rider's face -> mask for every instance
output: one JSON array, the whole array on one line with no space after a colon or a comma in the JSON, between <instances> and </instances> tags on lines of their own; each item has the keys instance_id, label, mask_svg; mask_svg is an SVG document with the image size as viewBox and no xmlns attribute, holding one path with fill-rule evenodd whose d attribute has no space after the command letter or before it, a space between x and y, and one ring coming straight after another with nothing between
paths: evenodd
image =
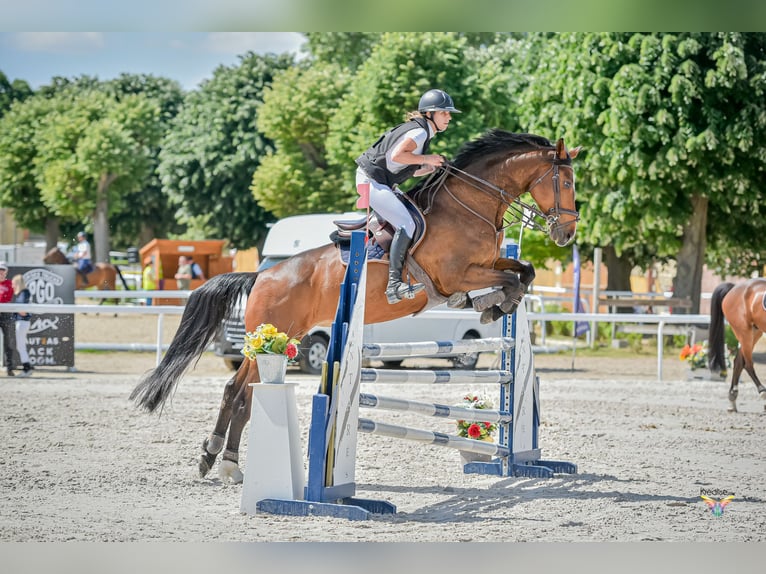
<instances>
[{"instance_id":1,"label":"rider's face","mask_svg":"<svg viewBox=\"0 0 766 574\"><path fill-rule=\"evenodd\" d=\"M451 120L451 113L447 111L435 111L432 116L432 120L435 124L436 128L439 132L446 130Z\"/></svg>"}]
</instances>

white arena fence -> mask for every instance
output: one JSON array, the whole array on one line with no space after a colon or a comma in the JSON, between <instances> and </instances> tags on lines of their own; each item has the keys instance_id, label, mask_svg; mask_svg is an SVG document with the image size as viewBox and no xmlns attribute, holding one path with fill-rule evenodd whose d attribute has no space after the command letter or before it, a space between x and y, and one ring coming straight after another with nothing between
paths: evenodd
<instances>
[{"instance_id":1,"label":"white arena fence","mask_svg":"<svg viewBox=\"0 0 766 574\"><path fill-rule=\"evenodd\" d=\"M36 313L77 314L108 314L157 315L157 336L155 345L136 343L118 345L113 342L75 344L75 350L136 351L155 351L157 365L160 362L163 350L168 347L162 345L163 331L163 320L165 315L181 315L185 308L181 305L157 305L69 304L58 305L52 304L25 304L5 303L0 308L4 312L12 312L20 310ZM669 326L692 326L708 328L710 320L709 315L658 314L638 313L633 314L613 313L569 313L527 312L530 324L536 321L606 322L616 324L656 325L657 349L657 379L662 382L663 374L664 340L667 333L664 329ZM148 299L163 298L187 299L192 291L155 291L97 291L75 291L75 298L110 299Z\"/></svg>"}]
</instances>

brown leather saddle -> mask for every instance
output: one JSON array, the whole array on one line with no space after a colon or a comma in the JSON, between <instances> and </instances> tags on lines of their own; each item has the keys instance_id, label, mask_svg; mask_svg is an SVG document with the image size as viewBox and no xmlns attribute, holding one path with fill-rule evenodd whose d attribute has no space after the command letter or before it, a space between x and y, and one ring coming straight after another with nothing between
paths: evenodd
<instances>
[{"instance_id":1,"label":"brown leather saddle","mask_svg":"<svg viewBox=\"0 0 766 574\"><path fill-rule=\"evenodd\" d=\"M384 253L388 253L395 231L392 225L375 212L371 211L369 217L365 216L354 220L337 220L333 221L337 229L331 233L330 238L335 244L340 245L349 244L351 237L351 233L355 231L362 231L367 227L370 246L378 246ZM425 219L421 211L406 194L396 192L396 196L402 201L407 208L415 223L416 227L411 250L412 252L424 234L426 229Z\"/></svg>"}]
</instances>

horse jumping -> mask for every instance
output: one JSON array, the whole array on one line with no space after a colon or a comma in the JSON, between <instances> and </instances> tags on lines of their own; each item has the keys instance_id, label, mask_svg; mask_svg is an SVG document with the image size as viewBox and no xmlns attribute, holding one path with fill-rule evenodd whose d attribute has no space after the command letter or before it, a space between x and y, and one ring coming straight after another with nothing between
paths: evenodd
<instances>
[{"instance_id":1,"label":"horse jumping","mask_svg":"<svg viewBox=\"0 0 766 574\"><path fill-rule=\"evenodd\" d=\"M95 287L100 290L115 290L116 286L116 279L119 273L118 269L113 265L106 263L95 263L93 271L87 274L87 282L80 272L76 273L77 281L77 289L84 289L90 287ZM42 261L47 264L71 264L65 255L59 248L55 247L48 251Z\"/></svg>"},{"instance_id":2,"label":"horse jumping","mask_svg":"<svg viewBox=\"0 0 766 574\"><path fill-rule=\"evenodd\" d=\"M737 412L736 402L738 394L738 383L743 369L747 371L754 383L762 400L766 403L766 388L762 385L755 372L753 361L753 351L756 344L766 330L766 278L754 278L737 284L729 282L722 283L714 290L711 300L711 316L709 332L709 353L708 366L712 372L725 373L726 369L724 325L724 319L728 322L739 343L738 349L733 363L732 378L728 397L730 403L729 412Z\"/></svg>"},{"instance_id":3,"label":"horse jumping","mask_svg":"<svg viewBox=\"0 0 766 574\"><path fill-rule=\"evenodd\" d=\"M561 247L573 241L579 216L575 204L575 178L572 163L580 148L568 150L562 138L555 144L539 136L494 130L463 146L452 164L431 188L413 195L425 220L425 231L413 245L405 264L405 274L419 268L432 287L392 306L384 296L389 274L387 260L369 262L364 323L376 323L418 313L449 298L451 306L472 306L489 322L514 311L535 275L530 263L499 256L505 228L520 221L521 217L509 222L508 213L535 214L554 242ZM177 332L159 366L144 375L129 397L149 413L162 407L181 377L217 334L224 318L232 314L241 295L248 295L244 316L246 331L253 331L260 323L271 323L299 340L312 326L332 323L346 269L338 245L330 244L303 252L263 272L221 274L215 277L191 293ZM239 483L243 476L238 467L238 454L242 431L250 416L251 384L260 382L256 361L245 361L226 385L214 430L203 442L199 465L200 476L205 476L223 450L219 473L223 477ZM472 302L467 292L489 288L497 290ZM518 198L528 192L536 205L521 206Z\"/></svg>"}]
</instances>

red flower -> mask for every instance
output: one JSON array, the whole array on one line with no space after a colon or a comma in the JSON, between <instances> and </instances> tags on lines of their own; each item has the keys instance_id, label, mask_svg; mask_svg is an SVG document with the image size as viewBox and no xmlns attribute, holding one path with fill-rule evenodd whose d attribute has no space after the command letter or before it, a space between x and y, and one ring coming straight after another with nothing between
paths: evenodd
<instances>
[{"instance_id":1,"label":"red flower","mask_svg":"<svg viewBox=\"0 0 766 574\"><path fill-rule=\"evenodd\" d=\"M298 354L298 350L297 346L293 343L290 343L286 346L285 353L289 360L290 360L294 359L297 355Z\"/></svg>"},{"instance_id":2,"label":"red flower","mask_svg":"<svg viewBox=\"0 0 766 574\"><path fill-rule=\"evenodd\" d=\"M475 439L480 438L482 434L481 429L481 427L477 424L475 423L470 425L467 432L469 437Z\"/></svg>"}]
</instances>

